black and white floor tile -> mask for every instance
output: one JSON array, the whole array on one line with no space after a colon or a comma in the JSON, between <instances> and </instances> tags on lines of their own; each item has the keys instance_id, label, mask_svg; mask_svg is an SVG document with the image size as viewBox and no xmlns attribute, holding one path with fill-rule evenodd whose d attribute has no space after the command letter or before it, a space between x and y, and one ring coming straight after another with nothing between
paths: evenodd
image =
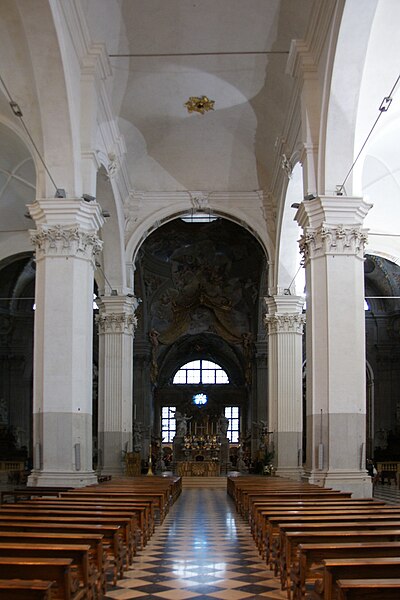
<instances>
[{"instance_id":1,"label":"black and white floor tile","mask_svg":"<svg viewBox=\"0 0 400 600\"><path fill-rule=\"evenodd\" d=\"M123 579L107 592L106 599L130 600L134 599L147 600L226 600L285 599L287 593L280 590L280 583L259 557L248 526L236 513L234 505L223 489L184 489L181 496L172 508L162 525L157 528L146 548L140 551Z\"/></svg>"}]
</instances>

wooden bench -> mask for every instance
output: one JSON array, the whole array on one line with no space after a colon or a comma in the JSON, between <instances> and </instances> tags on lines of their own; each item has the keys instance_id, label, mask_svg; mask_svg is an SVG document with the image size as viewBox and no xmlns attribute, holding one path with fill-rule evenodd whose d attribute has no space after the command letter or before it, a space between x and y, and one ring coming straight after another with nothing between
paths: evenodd
<instances>
[{"instance_id":1,"label":"wooden bench","mask_svg":"<svg viewBox=\"0 0 400 600\"><path fill-rule=\"evenodd\" d=\"M80 583L80 587L86 589L86 594L85 598L96 598L97 594L97 590L101 589L100 584L100 574L95 563L94 569L89 567L89 556L90 546L82 544L68 545L56 543L20 543L16 542L12 543L5 543L0 541L0 557L19 558L67 558L72 559L71 572L77 575Z\"/></svg>"},{"instance_id":2,"label":"wooden bench","mask_svg":"<svg viewBox=\"0 0 400 600\"><path fill-rule=\"evenodd\" d=\"M128 559L130 565L132 563L133 557L136 553L136 531L138 528L138 522L136 518L136 514L131 511L115 510L110 509L104 510L96 510L90 507L83 509L73 509L68 511L61 507L55 509L51 508L31 507L20 504L0 509L0 522L7 517L14 520L20 518L24 520L27 518L36 518L42 521L56 521L62 518L63 522L80 523L111 523L120 525L123 529L125 542L128 550Z\"/></svg>"},{"instance_id":3,"label":"wooden bench","mask_svg":"<svg viewBox=\"0 0 400 600\"><path fill-rule=\"evenodd\" d=\"M89 561L90 565L95 565L97 571L100 575L100 579L98 585L97 597L100 597L106 590L106 571L111 566L103 547L103 534L71 533L56 533L50 532L44 533L40 532L0 531L0 544L7 543L14 543L41 544L56 543L65 545L86 544L89 546ZM90 567L91 571L94 570Z\"/></svg>"},{"instance_id":4,"label":"wooden bench","mask_svg":"<svg viewBox=\"0 0 400 600\"><path fill-rule=\"evenodd\" d=\"M16 487L11 490L0 490L0 505L4 503L6 498L7 500L12 502L16 502L21 499L26 499L34 497L50 496L59 497L62 491L68 491L72 487L31 487L25 486L23 487Z\"/></svg>"},{"instance_id":5,"label":"wooden bench","mask_svg":"<svg viewBox=\"0 0 400 600\"><path fill-rule=\"evenodd\" d=\"M311 582L322 575L316 569L322 566L323 559L344 558L355 558L399 557L400 553L400 542L384 542L326 543L299 544L299 559L297 564L292 564L290 571L290 580L287 585L288 597L291 598L290 589L292 583L292 595L295 600L301 600L305 597L306 591L306 584Z\"/></svg>"},{"instance_id":6,"label":"wooden bench","mask_svg":"<svg viewBox=\"0 0 400 600\"><path fill-rule=\"evenodd\" d=\"M287 548L285 544L285 538L289 532L308 533L317 533L335 532L346 533L347 531L358 532L362 532L381 531L390 532L390 530L400 530L400 520L396 521L383 521L367 520L358 521L334 521L307 523L300 522L294 523L279 523L279 538L275 539L279 547L277 551L274 547L273 553L279 557L279 570L283 590L289 577L288 571L293 560L293 555L287 553Z\"/></svg>"},{"instance_id":7,"label":"wooden bench","mask_svg":"<svg viewBox=\"0 0 400 600\"><path fill-rule=\"evenodd\" d=\"M262 515L263 511L267 511L275 508L286 508L294 510L306 506L311 506L321 508L325 508L331 506L374 507L378 508L388 506L385 502L373 499L359 499L337 498L335 499L322 497L317 500L313 498L300 500L274 499L270 499L261 501L253 502L251 506L251 510L249 516L249 523L253 536L256 541L259 530L262 526Z\"/></svg>"},{"instance_id":8,"label":"wooden bench","mask_svg":"<svg viewBox=\"0 0 400 600\"><path fill-rule=\"evenodd\" d=\"M17 506L24 507L47 508L51 510L58 509L64 510L68 513L78 510L85 510L89 509L97 512L108 511L116 514L130 512L136 516L137 520L136 524L139 535L137 540L142 550L153 533L155 527L153 506L152 502L124 501L113 501L112 499L102 500L95 498L71 500L61 498L56 500L48 499L38 499L20 502Z\"/></svg>"},{"instance_id":9,"label":"wooden bench","mask_svg":"<svg viewBox=\"0 0 400 600\"><path fill-rule=\"evenodd\" d=\"M355 543L368 543L400 541L400 527L399 529L367 530L349 530L339 531L335 530L315 531L281 531L283 538L281 542L281 548L280 561L281 559L280 572L281 580L288 577L291 567L299 564L299 548L301 544L339 544L344 543L348 544Z\"/></svg>"},{"instance_id":10,"label":"wooden bench","mask_svg":"<svg viewBox=\"0 0 400 600\"><path fill-rule=\"evenodd\" d=\"M50 581L38 580L8 579L0 579L0 600L52 600L53 597L51 593L51 589L54 588L54 582Z\"/></svg>"},{"instance_id":11,"label":"wooden bench","mask_svg":"<svg viewBox=\"0 0 400 600\"><path fill-rule=\"evenodd\" d=\"M79 578L71 571L72 559L62 558L28 558L6 557L0 557L0 579L36 579L55 582L52 592L53 596L56 600L80 600L86 598L88 590L79 586Z\"/></svg>"},{"instance_id":12,"label":"wooden bench","mask_svg":"<svg viewBox=\"0 0 400 600\"><path fill-rule=\"evenodd\" d=\"M362 513L358 515L352 514L318 514L295 516L292 517L283 515L271 516L267 517L266 548L266 558L271 564L272 560L272 555L276 556L280 556L281 541L281 527L287 528L291 526L291 530L304 530L304 527L309 527L315 530L340 528L344 530L347 526L350 530L355 527L358 528L371 529L379 527L383 528L400 528L400 512L397 516L390 513Z\"/></svg>"},{"instance_id":13,"label":"wooden bench","mask_svg":"<svg viewBox=\"0 0 400 600\"><path fill-rule=\"evenodd\" d=\"M352 516L355 520L366 515L389 515L390 520L397 516L400 518L400 509L394 509L388 506L377 507L370 505L348 504L350 505L333 504L317 509L315 505L300 506L294 509L284 506L278 510L275 506L269 510L264 510L260 512L260 517L258 526L257 537L258 547L262 556L265 556L265 546L268 535L274 535L274 531L268 531L268 527L270 527L272 519L276 520L280 517L287 522L294 518L301 521L305 516L305 523L313 517L317 520L324 520L324 517L331 517ZM269 553L269 558L271 561L271 556ZM277 528L275 533L278 534Z\"/></svg>"},{"instance_id":14,"label":"wooden bench","mask_svg":"<svg viewBox=\"0 0 400 600\"><path fill-rule=\"evenodd\" d=\"M322 563L323 567L323 578L316 581L314 585L314 590L305 596L311 600L333 600L338 598L339 594L337 583L338 579L365 579L397 578L400 571L400 557L383 557L381 558L349 558L323 559Z\"/></svg>"},{"instance_id":15,"label":"wooden bench","mask_svg":"<svg viewBox=\"0 0 400 600\"><path fill-rule=\"evenodd\" d=\"M78 534L87 533L92 534L94 533L103 535L103 546L108 559L112 565L113 575L113 585L116 585L118 577L123 578L125 564L127 564L127 552L120 526L115 524L82 524L58 522L54 523L42 522L35 520L19 521L9 521L0 522L0 531L8 532L39 533L54 533L63 535L67 533L73 533Z\"/></svg>"},{"instance_id":16,"label":"wooden bench","mask_svg":"<svg viewBox=\"0 0 400 600\"><path fill-rule=\"evenodd\" d=\"M87 512L79 514L75 513L71 516L65 516L64 512L59 515L51 514L13 514L7 510L7 514L3 514L3 509L0 512L0 530L5 523L27 522L36 523L50 523L56 525L62 523L62 526L68 525L116 525L120 528L118 532L122 539L121 540L127 550L126 557L126 569L131 563L134 552L134 536L131 529L131 518L118 516L89 516ZM124 568L124 563L121 568Z\"/></svg>"},{"instance_id":17,"label":"wooden bench","mask_svg":"<svg viewBox=\"0 0 400 600\"><path fill-rule=\"evenodd\" d=\"M153 503L159 517L161 523L162 523L167 511L168 503L168 496L163 492L142 493L126 491L120 489L116 490L104 491L104 486L102 489L96 490L88 488L84 488L67 492L61 494L60 498L76 499L80 498L85 499L95 498L99 501L110 499L115 500L134 500L144 502L149 501Z\"/></svg>"},{"instance_id":18,"label":"wooden bench","mask_svg":"<svg viewBox=\"0 0 400 600\"><path fill-rule=\"evenodd\" d=\"M400 596L400 579L392 578L394 579L356 579L340 580L336 581L339 594L338 600L399 600Z\"/></svg>"}]
</instances>

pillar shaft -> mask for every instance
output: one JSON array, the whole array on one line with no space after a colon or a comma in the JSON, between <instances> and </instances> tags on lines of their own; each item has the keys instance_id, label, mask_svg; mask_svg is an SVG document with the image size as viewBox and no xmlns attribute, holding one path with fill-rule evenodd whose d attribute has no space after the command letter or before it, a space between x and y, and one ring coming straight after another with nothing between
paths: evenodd
<instances>
[{"instance_id":1,"label":"pillar shaft","mask_svg":"<svg viewBox=\"0 0 400 600\"><path fill-rule=\"evenodd\" d=\"M99 302L100 313L98 318L99 342L99 449L100 467L104 474L122 474L124 467L124 451L132 451L133 387L133 336L137 321L134 312L137 305L137 299L131 296L111 296L102 298Z\"/></svg>"},{"instance_id":2,"label":"pillar shaft","mask_svg":"<svg viewBox=\"0 0 400 600\"><path fill-rule=\"evenodd\" d=\"M29 479L29 485L85 485L97 481L92 468L92 352L94 257L100 250L102 244L96 234L103 222L100 208L96 202L88 203L78 199L42 199L27 207L38 228L30 233L36 249L36 268L34 360L33 435L34 445L34 468Z\"/></svg>"},{"instance_id":3,"label":"pillar shaft","mask_svg":"<svg viewBox=\"0 0 400 600\"><path fill-rule=\"evenodd\" d=\"M355 496L367 496L371 494L370 481L365 470L366 398L365 373L365 332L363 259L366 231L362 229L362 223L370 207L362 199L336 196L332 197L326 196L303 202L295 216L304 233L300 241L306 269L307 305L307 449L306 476L309 481L334 488L353 491Z\"/></svg>"},{"instance_id":4,"label":"pillar shaft","mask_svg":"<svg viewBox=\"0 0 400 600\"><path fill-rule=\"evenodd\" d=\"M278 474L296 479L300 479L301 469L302 428L302 340L304 317L302 310L304 299L296 296L285 295L266 298L268 313L265 318L265 322L268 327L269 341L269 417L268 424L269 430L273 432L274 460Z\"/></svg>"}]
</instances>

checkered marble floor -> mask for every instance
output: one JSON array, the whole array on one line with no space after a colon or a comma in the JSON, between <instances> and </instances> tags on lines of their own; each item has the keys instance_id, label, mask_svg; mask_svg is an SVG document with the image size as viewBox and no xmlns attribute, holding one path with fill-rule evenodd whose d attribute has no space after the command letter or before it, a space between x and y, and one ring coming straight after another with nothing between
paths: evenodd
<instances>
[{"instance_id":1,"label":"checkered marble floor","mask_svg":"<svg viewBox=\"0 0 400 600\"><path fill-rule=\"evenodd\" d=\"M184 489L181 496L172 508L163 524L158 526L146 548L138 553L131 568L125 573L125 577L107 592L106 599L129 600L133 599L148 600L203 600L208 599L226 600L285 599L287 594L280 591L280 584L259 556L247 525L236 513L234 505L224 490L212 489Z\"/></svg>"}]
</instances>

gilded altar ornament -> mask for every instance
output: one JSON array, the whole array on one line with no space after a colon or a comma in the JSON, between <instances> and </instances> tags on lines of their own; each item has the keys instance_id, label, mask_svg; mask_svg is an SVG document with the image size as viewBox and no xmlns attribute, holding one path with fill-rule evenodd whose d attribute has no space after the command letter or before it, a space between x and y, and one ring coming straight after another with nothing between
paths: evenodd
<instances>
[{"instance_id":1,"label":"gilded altar ornament","mask_svg":"<svg viewBox=\"0 0 400 600\"><path fill-rule=\"evenodd\" d=\"M214 110L215 101L211 100L206 96L202 95L204 96L199 97L191 96L185 105L189 113L196 112L202 114L211 110Z\"/></svg>"}]
</instances>

